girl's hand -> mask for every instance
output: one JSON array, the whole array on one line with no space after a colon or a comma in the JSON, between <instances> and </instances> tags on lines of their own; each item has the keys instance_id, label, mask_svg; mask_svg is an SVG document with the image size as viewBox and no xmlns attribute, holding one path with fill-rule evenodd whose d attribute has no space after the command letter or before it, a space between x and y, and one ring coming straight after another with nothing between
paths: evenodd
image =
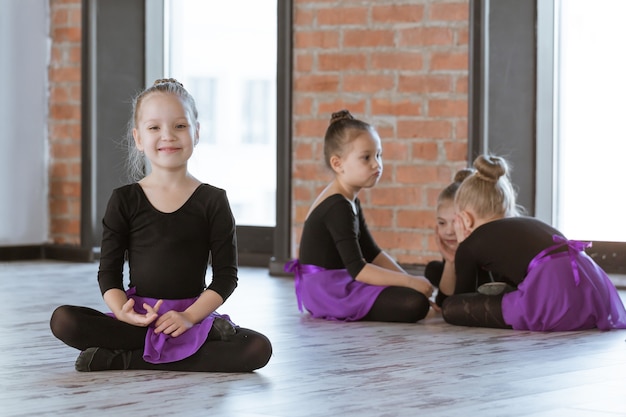
<instances>
[{"instance_id":1,"label":"girl's hand","mask_svg":"<svg viewBox=\"0 0 626 417\"><path fill-rule=\"evenodd\" d=\"M412 288L419 292L423 294L428 298L432 296L434 289L431 283L425 277L417 276L409 276L409 288Z\"/></svg>"},{"instance_id":2,"label":"girl's hand","mask_svg":"<svg viewBox=\"0 0 626 417\"><path fill-rule=\"evenodd\" d=\"M159 317L156 322L154 331L156 334L163 333L175 337L179 336L193 326L193 322L188 318L185 312L180 312L171 310Z\"/></svg>"},{"instance_id":3,"label":"girl's hand","mask_svg":"<svg viewBox=\"0 0 626 417\"><path fill-rule=\"evenodd\" d=\"M454 262L454 258L456 250L456 247L452 247L443 241L436 226L435 233L435 240L438 248L442 256L446 262Z\"/></svg>"},{"instance_id":4,"label":"girl's hand","mask_svg":"<svg viewBox=\"0 0 626 417\"><path fill-rule=\"evenodd\" d=\"M455 218L454 224L456 236L457 236L457 240L459 244L469 236L471 232L471 230L467 229L464 222L460 215L457 214Z\"/></svg>"},{"instance_id":5,"label":"girl's hand","mask_svg":"<svg viewBox=\"0 0 626 417\"><path fill-rule=\"evenodd\" d=\"M146 310L146 314L137 313L134 309L135 300L131 298L122 306L122 310L117 316L118 320L140 327L146 327L158 318L158 311L162 303L161 299L152 307L145 303L143 306Z\"/></svg>"}]
</instances>

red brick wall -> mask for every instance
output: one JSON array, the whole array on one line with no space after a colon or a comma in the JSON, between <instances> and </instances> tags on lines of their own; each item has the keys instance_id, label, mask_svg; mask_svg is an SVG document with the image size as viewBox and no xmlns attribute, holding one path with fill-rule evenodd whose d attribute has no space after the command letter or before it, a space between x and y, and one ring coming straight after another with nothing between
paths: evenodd
<instances>
[{"instance_id":1,"label":"red brick wall","mask_svg":"<svg viewBox=\"0 0 626 417\"><path fill-rule=\"evenodd\" d=\"M49 147L49 189L50 241L56 244L67 244L76 245L80 244L81 135L81 0L50 0L51 20L50 24L51 54L49 72L49 114L48 125Z\"/></svg>"},{"instance_id":2,"label":"red brick wall","mask_svg":"<svg viewBox=\"0 0 626 417\"><path fill-rule=\"evenodd\" d=\"M377 187L360 193L368 224L379 245L402 263L417 264L439 257L433 238L435 201L438 193L451 179L456 170L466 165L467 136L469 0L363 1L295 0L294 32L293 147L293 242L292 255L296 255L303 222L313 199L332 177L323 164L323 137L331 112L344 108L377 127L383 142L384 173Z\"/></svg>"}]
</instances>

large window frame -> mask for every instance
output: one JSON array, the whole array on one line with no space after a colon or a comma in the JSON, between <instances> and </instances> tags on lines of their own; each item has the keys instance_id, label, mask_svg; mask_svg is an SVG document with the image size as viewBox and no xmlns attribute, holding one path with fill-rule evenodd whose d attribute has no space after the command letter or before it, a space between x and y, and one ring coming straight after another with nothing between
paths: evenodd
<instances>
[{"instance_id":1,"label":"large window frame","mask_svg":"<svg viewBox=\"0 0 626 417\"><path fill-rule=\"evenodd\" d=\"M488 151L496 153L515 148L515 152L507 155L513 166L512 180L520 189L520 201L526 208L528 213L550 224L555 224L555 214L554 196L557 185L555 158L555 119L556 111L555 90L558 86L556 78L555 46L555 0L536 0L532 2L521 2L514 0L470 0L470 76L468 161L473 161L476 155ZM587 252L607 273L626 274L626 242L609 242L593 241ZM524 120L524 124L511 123L512 114ZM499 77L506 72L506 83Z\"/></svg>"},{"instance_id":2,"label":"large window frame","mask_svg":"<svg viewBox=\"0 0 626 417\"><path fill-rule=\"evenodd\" d=\"M124 151L119 145L130 111L130 96L146 87L146 81L162 77L163 59L161 51L165 40L163 29L163 0L83 0L83 119L81 213L81 234L82 246L92 248L97 253L102 231L101 222L107 201L113 188L125 183L123 168ZM277 146L276 227L238 226L239 264L243 266L263 266L278 270L290 258L291 196L291 101L292 47L292 0L277 0Z\"/></svg>"}]
</instances>

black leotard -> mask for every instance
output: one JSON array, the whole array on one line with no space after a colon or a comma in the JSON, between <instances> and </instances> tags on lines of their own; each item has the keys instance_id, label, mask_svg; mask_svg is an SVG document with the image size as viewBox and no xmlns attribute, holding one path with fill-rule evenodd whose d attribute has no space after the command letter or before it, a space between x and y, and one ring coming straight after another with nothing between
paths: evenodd
<instances>
[{"instance_id":1,"label":"black leotard","mask_svg":"<svg viewBox=\"0 0 626 417\"><path fill-rule=\"evenodd\" d=\"M455 270L457 279L455 289L456 294L476 291L477 287L476 275L483 271L489 271L501 281L510 283L515 286L522 282L527 273L528 265L535 256L544 249L554 245L553 235L563 236L559 231L537 219L529 217L514 217L491 221L478 227L458 246L455 256Z\"/></svg>"},{"instance_id":2,"label":"black leotard","mask_svg":"<svg viewBox=\"0 0 626 417\"><path fill-rule=\"evenodd\" d=\"M305 221L300 244L299 259L301 263L316 265L328 269L339 269L346 268L352 277L355 278L367 262L372 262L381 251L375 242L368 229L362 212L359 199L355 200L356 213L354 212L351 204L346 198L339 194L330 196L316 207Z\"/></svg>"},{"instance_id":3,"label":"black leotard","mask_svg":"<svg viewBox=\"0 0 626 417\"><path fill-rule=\"evenodd\" d=\"M108 204L103 221L103 235L98 278L102 294L113 287L123 290L123 270L125 253L127 252L130 271L130 286L135 287L138 295L151 298L180 299L197 297L206 288L205 277L210 253L213 278L208 288L215 290L225 301L237 285L237 246L234 221L225 191L207 184L200 185L182 207L171 213L160 212L152 206L139 184L131 184L114 190Z\"/></svg>"}]
</instances>

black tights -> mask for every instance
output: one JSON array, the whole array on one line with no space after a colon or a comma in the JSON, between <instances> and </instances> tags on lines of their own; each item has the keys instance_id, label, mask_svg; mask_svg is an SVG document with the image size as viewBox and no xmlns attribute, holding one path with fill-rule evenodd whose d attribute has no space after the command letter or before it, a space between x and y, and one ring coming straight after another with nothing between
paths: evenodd
<instances>
[{"instance_id":1,"label":"black tights","mask_svg":"<svg viewBox=\"0 0 626 417\"><path fill-rule=\"evenodd\" d=\"M442 306L442 316L447 323L461 326L494 328L511 329L512 327L506 324L503 319L501 306L503 294L497 295L485 295L478 293L466 293L449 296L445 299Z\"/></svg>"},{"instance_id":2,"label":"black tights","mask_svg":"<svg viewBox=\"0 0 626 417\"><path fill-rule=\"evenodd\" d=\"M189 357L176 362L157 364L148 363L142 359L147 328L130 325L91 308L65 305L57 308L52 315L50 325L53 334L64 343L81 351L91 347L98 347L114 350L131 351L129 369L216 372L250 372L266 365L272 353L271 344L267 337L253 330L237 327L236 334L223 342L219 333L213 326L206 341L196 353Z\"/></svg>"},{"instance_id":3,"label":"black tights","mask_svg":"<svg viewBox=\"0 0 626 417\"><path fill-rule=\"evenodd\" d=\"M397 322L414 323L426 317L430 307L429 299L423 294L411 288L391 286L385 288L379 295L368 313L362 320L368 321Z\"/></svg>"}]
</instances>

